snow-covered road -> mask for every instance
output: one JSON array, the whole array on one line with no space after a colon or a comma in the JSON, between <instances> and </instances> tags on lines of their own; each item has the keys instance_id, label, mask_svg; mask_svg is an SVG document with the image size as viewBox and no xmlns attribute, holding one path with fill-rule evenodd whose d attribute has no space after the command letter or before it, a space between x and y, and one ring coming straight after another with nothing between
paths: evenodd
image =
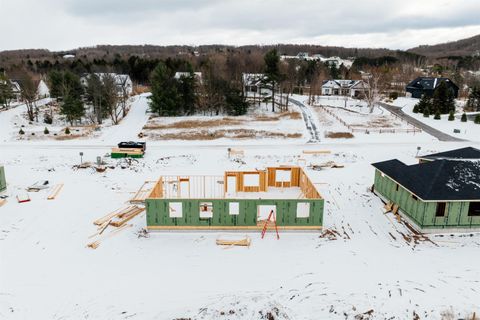
<instances>
[{"instance_id":1,"label":"snow-covered road","mask_svg":"<svg viewBox=\"0 0 480 320\"><path fill-rule=\"evenodd\" d=\"M148 98L150 94L141 94L143 95L134 96L130 110L125 118L117 125L109 127L104 129L99 141L103 142L110 145L116 145L120 141L133 141L138 140L138 135L148 120Z\"/></svg>"},{"instance_id":2,"label":"snow-covered road","mask_svg":"<svg viewBox=\"0 0 480 320\"><path fill-rule=\"evenodd\" d=\"M299 107L299 108L302 113L303 118L306 126L306 128L310 136L308 143L316 143L320 142L321 133L319 131L319 126L318 122L315 117L314 114L308 105L305 104L300 101L290 97L290 101Z\"/></svg>"}]
</instances>

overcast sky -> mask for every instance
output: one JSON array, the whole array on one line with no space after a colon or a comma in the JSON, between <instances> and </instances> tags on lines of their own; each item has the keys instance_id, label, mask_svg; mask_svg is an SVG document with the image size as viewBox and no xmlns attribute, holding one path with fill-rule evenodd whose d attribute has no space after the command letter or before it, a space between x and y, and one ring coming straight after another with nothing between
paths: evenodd
<instances>
[{"instance_id":1,"label":"overcast sky","mask_svg":"<svg viewBox=\"0 0 480 320\"><path fill-rule=\"evenodd\" d=\"M395 49L404 49L423 44L432 44L461 39L480 34L480 0L472 0L292 0L288 1L280 0L0 0L0 50L31 48L45 48L53 50L64 50L100 44L151 44L160 45L183 44L193 45L206 44L221 44L242 45L246 44L303 43L352 47L385 47Z\"/></svg>"}]
</instances>

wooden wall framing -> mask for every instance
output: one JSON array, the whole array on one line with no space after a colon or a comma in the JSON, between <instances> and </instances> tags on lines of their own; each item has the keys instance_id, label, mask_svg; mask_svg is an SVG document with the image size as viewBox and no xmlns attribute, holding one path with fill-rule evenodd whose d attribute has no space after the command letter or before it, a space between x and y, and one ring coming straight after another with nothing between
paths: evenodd
<instances>
[{"instance_id":1,"label":"wooden wall framing","mask_svg":"<svg viewBox=\"0 0 480 320\"><path fill-rule=\"evenodd\" d=\"M223 199L228 192L232 192L232 190L228 190L228 177L235 177L236 180L234 192L268 192L268 187L281 188L299 187L305 199L322 199L320 194L308 176L301 167L293 166L284 166L279 167L269 167L265 170L243 171L226 171L223 177L221 176L162 176L154 186L148 198L156 199L165 198L206 199L204 198L217 199ZM258 175L258 186L251 186L245 185L245 175L254 174ZM277 171L291 171L290 181L277 181ZM185 189L183 189L186 182L188 185L188 191L185 195Z\"/></svg>"}]
</instances>

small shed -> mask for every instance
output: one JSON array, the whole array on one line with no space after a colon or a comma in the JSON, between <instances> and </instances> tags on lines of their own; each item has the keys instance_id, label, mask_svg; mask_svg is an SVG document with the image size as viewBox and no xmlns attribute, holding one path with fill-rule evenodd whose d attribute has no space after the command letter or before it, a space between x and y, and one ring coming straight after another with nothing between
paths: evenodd
<instances>
[{"instance_id":1,"label":"small shed","mask_svg":"<svg viewBox=\"0 0 480 320\"><path fill-rule=\"evenodd\" d=\"M5 171L3 166L0 166L0 192L5 191L7 186L6 184Z\"/></svg>"},{"instance_id":2,"label":"small shed","mask_svg":"<svg viewBox=\"0 0 480 320\"><path fill-rule=\"evenodd\" d=\"M375 175L374 192L386 201L398 205L399 213L423 231L472 231L472 229L480 229L480 161L470 160L450 160L440 159L412 165L407 165L397 160L391 160L372 164L375 168Z\"/></svg>"}]
</instances>

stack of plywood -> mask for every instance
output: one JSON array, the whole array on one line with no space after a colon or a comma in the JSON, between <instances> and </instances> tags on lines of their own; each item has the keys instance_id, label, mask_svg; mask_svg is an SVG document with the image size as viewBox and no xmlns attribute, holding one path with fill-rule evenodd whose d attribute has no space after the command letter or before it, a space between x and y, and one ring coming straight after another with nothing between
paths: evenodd
<instances>
[{"instance_id":1,"label":"stack of plywood","mask_svg":"<svg viewBox=\"0 0 480 320\"><path fill-rule=\"evenodd\" d=\"M144 154L144 150L137 148L112 148L111 155L112 158L128 158L126 157L135 158L143 158Z\"/></svg>"}]
</instances>

